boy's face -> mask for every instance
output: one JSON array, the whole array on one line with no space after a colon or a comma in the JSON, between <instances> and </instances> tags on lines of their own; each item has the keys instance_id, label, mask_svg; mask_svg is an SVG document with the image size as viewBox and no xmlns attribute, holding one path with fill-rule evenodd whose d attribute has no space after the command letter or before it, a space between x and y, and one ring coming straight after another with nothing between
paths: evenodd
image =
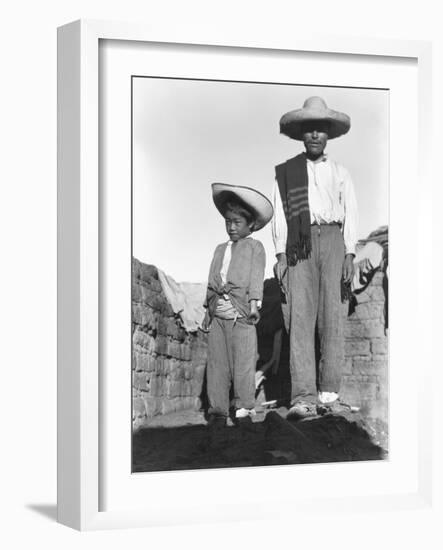
<instances>
[{"instance_id":1,"label":"boy's face","mask_svg":"<svg viewBox=\"0 0 443 550\"><path fill-rule=\"evenodd\" d=\"M225 218L226 230L231 240L235 242L250 235L254 224L252 223L248 224L246 218L239 214L231 211L226 211Z\"/></svg>"}]
</instances>

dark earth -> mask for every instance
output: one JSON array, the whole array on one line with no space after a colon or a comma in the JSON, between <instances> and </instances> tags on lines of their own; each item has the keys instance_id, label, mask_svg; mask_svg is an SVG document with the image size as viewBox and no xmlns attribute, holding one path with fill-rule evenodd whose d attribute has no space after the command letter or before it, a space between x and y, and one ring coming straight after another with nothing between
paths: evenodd
<instances>
[{"instance_id":1,"label":"dark earth","mask_svg":"<svg viewBox=\"0 0 443 550\"><path fill-rule=\"evenodd\" d=\"M133 472L161 471L291 464L378 460L387 458L386 445L382 445L369 434L377 432L376 427L372 426L358 413L348 413L339 416L331 414L297 422L286 420L287 408L281 407L273 410L259 409L253 423L238 426L229 421L227 427L215 428L207 426L203 411L188 411L155 417L150 421L149 425L135 433L133 439Z\"/></svg>"}]
</instances>

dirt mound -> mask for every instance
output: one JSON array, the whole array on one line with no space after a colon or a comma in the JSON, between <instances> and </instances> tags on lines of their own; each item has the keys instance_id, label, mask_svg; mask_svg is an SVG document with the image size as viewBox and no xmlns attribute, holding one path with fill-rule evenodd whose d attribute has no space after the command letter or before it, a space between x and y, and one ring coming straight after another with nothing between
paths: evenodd
<instances>
[{"instance_id":1,"label":"dirt mound","mask_svg":"<svg viewBox=\"0 0 443 550\"><path fill-rule=\"evenodd\" d=\"M262 414L255 423L245 426L230 426L213 431L205 425L202 417L201 423L175 426L171 417L171 427L157 425L142 429L133 436L133 471L137 472L249 466L377 460L385 458L385 451L372 442L359 417L354 415L352 419L341 416L328 415L311 420L296 423L288 422L283 418L285 411L270 411L266 415ZM192 421L197 422L195 416Z\"/></svg>"}]
</instances>

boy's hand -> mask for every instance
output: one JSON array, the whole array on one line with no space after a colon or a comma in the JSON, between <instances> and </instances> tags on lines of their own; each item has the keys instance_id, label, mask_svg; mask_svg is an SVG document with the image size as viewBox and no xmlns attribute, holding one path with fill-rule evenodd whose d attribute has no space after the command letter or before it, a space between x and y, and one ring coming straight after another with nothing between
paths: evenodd
<instances>
[{"instance_id":1,"label":"boy's hand","mask_svg":"<svg viewBox=\"0 0 443 550\"><path fill-rule=\"evenodd\" d=\"M257 303L256 300L251 300L250 305L250 312L247 319L249 323L254 325L257 324L260 319L260 314L257 307Z\"/></svg>"}]
</instances>

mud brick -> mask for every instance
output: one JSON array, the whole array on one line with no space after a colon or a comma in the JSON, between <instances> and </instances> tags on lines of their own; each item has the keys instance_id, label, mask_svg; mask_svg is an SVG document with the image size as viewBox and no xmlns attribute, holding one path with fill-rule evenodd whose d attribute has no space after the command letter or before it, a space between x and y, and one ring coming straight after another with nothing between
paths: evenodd
<instances>
[{"instance_id":1,"label":"mud brick","mask_svg":"<svg viewBox=\"0 0 443 550\"><path fill-rule=\"evenodd\" d=\"M207 342L199 341L193 342L192 348L191 359L193 363L200 364L205 363L207 358Z\"/></svg>"},{"instance_id":2,"label":"mud brick","mask_svg":"<svg viewBox=\"0 0 443 550\"><path fill-rule=\"evenodd\" d=\"M166 370L165 368L165 373L169 376L174 379L177 379L182 378L182 367L181 363L178 359L174 358L168 358L164 360L166 361L168 366Z\"/></svg>"},{"instance_id":3,"label":"mud brick","mask_svg":"<svg viewBox=\"0 0 443 550\"><path fill-rule=\"evenodd\" d=\"M138 281L137 282L133 281L131 288L132 299L132 303L137 302L137 303L142 301L142 288Z\"/></svg>"},{"instance_id":4,"label":"mud brick","mask_svg":"<svg viewBox=\"0 0 443 550\"><path fill-rule=\"evenodd\" d=\"M132 258L132 280L136 280L140 279L141 262L135 258Z\"/></svg>"},{"instance_id":5,"label":"mud brick","mask_svg":"<svg viewBox=\"0 0 443 550\"><path fill-rule=\"evenodd\" d=\"M361 402L373 402L377 399L378 387L378 383L374 380L364 381L360 382L359 387Z\"/></svg>"},{"instance_id":6,"label":"mud brick","mask_svg":"<svg viewBox=\"0 0 443 550\"><path fill-rule=\"evenodd\" d=\"M360 294L356 294L357 303L361 304L369 302L376 303L385 303L385 296L383 288L380 283L375 285L371 284L365 291Z\"/></svg>"},{"instance_id":7,"label":"mud brick","mask_svg":"<svg viewBox=\"0 0 443 550\"><path fill-rule=\"evenodd\" d=\"M360 381L362 376L372 373L373 369L373 362L371 357L354 357L352 360L352 373L356 376L360 377Z\"/></svg>"},{"instance_id":8,"label":"mud brick","mask_svg":"<svg viewBox=\"0 0 443 550\"><path fill-rule=\"evenodd\" d=\"M196 404L195 406L196 401L196 397L194 396L188 396L190 397L186 397L186 409L189 410L196 410Z\"/></svg>"},{"instance_id":9,"label":"mud brick","mask_svg":"<svg viewBox=\"0 0 443 550\"><path fill-rule=\"evenodd\" d=\"M184 367L182 362L180 361L176 361L174 367L175 367L172 371L170 377L175 380L180 380L184 379Z\"/></svg>"},{"instance_id":10,"label":"mud brick","mask_svg":"<svg viewBox=\"0 0 443 550\"><path fill-rule=\"evenodd\" d=\"M203 380L198 378L194 378L191 382L191 395L196 396L200 396L201 392L202 392Z\"/></svg>"},{"instance_id":11,"label":"mud brick","mask_svg":"<svg viewBox=\"0 0 443 550\"><path fill-rule=\"evenodd\" d=\"M189 408L186 402L186 398L180 398L175 401L175 410L177 411L181 411L185 410Z\"/></svg>"},{"instance_id":12,"label":"mud brick","mask_svg":"<svg viewBox=\"0 0 443 550\"><path fill-rule=\"evenodd\" d=\"M388 368L389 364L388 359L388 355L373 355L372 361L373 363L373 373L383 380L387 380L388 374Z\"/></svg>"},{"instance_id":13,"label":"mud brick","mask_svg":"<svg viewBox=\"0 0 443 550\"><path fill-rule=\"evenodd\" d=\"M176 359L179 359L179 344L175 341L167 338L166 343L166 349L164 352L168 357L172 357Z\"/></svg>"},{"instance_id":14,"label":"mud brick","mask_svg":"<svg viewBox=\"0 0 443 550\"><path fill-rule=\"evenodd\" d=\"M149 389L149 385L147 382L147 377L146 373L140 372L134 372L132 380L133 382L133 387L139 390L148 391Z\"/></svg>"},{"instance_id":15,"label":"mud brick","mask_svg":"<svg viewBox=\"0 0 443 550\"><path fill-rule=\"evenodd\" d=\"M158 330L158 325L160 317L160 314L149 307L148 309L147 307L147 324L148 328L152 328L153 329Z\"/></svg>"},{"instance_id":16,"label":"mud brick","mask_svg":"<svg viewBox=\"0 0 443 550\"><path fill-rule=\"evenodd\" d=\"M157 335L155 339L154 350L157 354L169 355L168 344L167 338L161 335Z\"/></svg>"},{"instance_id":17,"label":"mud brick","mask_svg":"<svg viewBox=\"0 0 443 550\"><path fill-rule=\"evenodd\" d=\"M137 418L141 418L146 417L147 413L145 405L145 400L140 397L138 397L134 399L133 404L133 417Z\"/></svg>"},{"instance_id":18,"label":"mud brick","mask_svg":"<svg viewBox=\"0 0 443 550\"><path fill-rule=\"evenodd\" d=\"M151 278L149 282L149 284L152 290L159 293L163 291L162 288L162 286L159 280L152 278Z\"/></svg>"},{"instance_id":19,"label":"mud brick","mask_svg":"<svg viewBox=\"0 0 443 550\"><path fill-rule=\"evenodd\" d=\"M162 372L164 376L168 377L172 374L176 367L175 364L175 360L172 359L167 357L162 357L163 365Z\"/></svg>"},{"instance_id":20,"label":"mud brick","mask_svg":"<svg viewBox=\"0 0 443 550\"><path fill-rule=\"evenodd\" d=\"M181 396L189 397L193 395L192 388L192 384L191 380L185 380L183 383L182 387Z\"/></svg>"},{"instance_id":21,"label":"mud brick","mask_svg":"<svg viewBox=\"0 0 443 550\"><path fill-rule=\"evenodd\" d=\"M145 405L145 407L147 416L150 417L160 414L161 414L162 408L162 400L156 397L148 396L147 396L143 398Z\"/></svg>"},{"instance_id":22,"label":"mud brick","mask_svg":"<svg viewBox=\"0 0 443 550\"><path fill-rule=\"evenodd\" d=\"M202 403L200 397L193 397L193 404L192 409L194 410L198 410L202 407Z\"/></svg>"},{"instance_id":23,"label":"mud brick","mask_svg":"<svg viewBox=\"0 0 443 550\"><path fill-rule=\"evenodd\" d=\"M176 340L180 340L183 339L184 332L182 328L180 327L179 322L175 317L171 317L166 319L165 328L165 333L170 337Z\"/></svg>"},{"instance_id":24,"label":"mud brick","mask_svg":"<svg viewBox=\"0 0 443 550\"><path fill-rule=\"evenodd\" d=\"M357 304L363 304L368 302L371 301L371 296L367 288L366 290L362 292L355 295L357 302Z\"/></svg>"},{"instance_id":25,"label":"mud brick","mask_svg":"<svg viewBox=\"0 0 443 550\"><path fill-rule=\"evenodd\" d=\"M158 368L161 363L161 358L160 358L155 355L149 354L145 354L145 358L144 363L145 367L146 368L142 369L149 373L151 373L156 372Z\"/></svg>"},{"instance_id":26,"label":"mud brick","mask_svg":"<svg viewBox=\"0 0 443 550\"><path fill-rule=\"evenodd\" d=\"M369 355L370 347L369 340L345 339L345 357L354 356L362 356Z\"/></svg>"},{"instance_id":27,"label":"mud brick","mask_svg":"<svg viewBox=\"0 0 443 550\"><path fill-rule=\"evenodd\" d=\"M387 356L375 356L370 357L353 357L353 368L352 373L355 375L360 377L359 380L371 380L376 377L378 378L381 376L386 377L388 364L387 360Z\"/></svg>"},{"instance_id":28,"label":"mud brick","mask_svg":"<svg viewBox=\"0 0 443 550\"><path fill-rule=\"evenodd\" d=\"M149 388L150 390L150 394L154 397L161 397L164 393L164 378L161 376L155 375L150 378Z\"/></svg>"},{"instance_id":29,"label":"mud brick","mask_svg":"<svg viewBox=\"0 0 443 550\"><path fill-rule=\"evenodd\" d=\"M379 285L372 285L369 292L371 299L375 302L380 302L384 303L385 301L385 295L384 291L381 280Z\"/></svg>"},{"instance_id":30,"label":"mud brick","mask_svg":"<svg viewBox=\"0 0 443 550\"><path fill-rule=\"evenodd\" d=\"M350 357L345 358L345 359L343 367L342 372L343 375L348 374L352 374L352 365L353 361L351 357Z\"/></svg>"},{"instance_id":31,"label":"mud brick","mask_svg":"<svg viewBox=\"0 0 443 550\"><path fill-rule=\"evenodd\" d=\"M179 397L183 394L182 380L176 380L168 378L166 378L164 384L164 390L165 388L164 394L166 397L171 398Z\"/></svg>"},{"instance_id":32,"label":"mud brick","mask_svg":"<svg viewBox=\"0 0 443 550\"><path fill-rule=\"evenodd\" d=\"M171 397L172 392L173 382L171 378L169 377L165 377L163 382L164 396L167 398Z\"/></svg>"},{"instance_id":33,"label":"mud brick","mask_svg":"<svg viewBox=\"0 0 443 550\"><path fill-rule=\"evenodd\" d=\"M160 314L158 319L157 326L157 330L158 334L164 337L167 337L167 328L168 318Z\"/></svg>"},{"instance_id":34,"label":"mud brick","mask_svg":"<svg viewBox=\"0 0 443 550\"><path fill-rule=\"evenodd\" d=\"M137 273L139 279L144 281L149 282L153 279L158 279L158 272L156 267L152 265L144 264L139 261L138 270L133 267L134 273Z\"/></svg>"},{"instance_id":35,"label":"mud brick","mask_svg":"<svg viewBox=\"0 0 443 550\"><path fill-rule=\"evenodd\" d=\"M387 354L388 352L388 338L384 337L386 338L381 338L373 339L371 342L371 352L374 354Z\"/></svg>"},{"instance_id":36,"label":"mud brick","mask_svg":"<svg viewBox=\"0 0 443 550\"><path fill-rule=\"evenodd\" d=\"M184 341L181 345L180 343L180 358L185 361L190 361L192 357L191 345L190 342L189 342Z\"/></svg>"},{"instance_id":37,"label":"mud brick","mask_svg":"<svg viewBox=\"0 0 443 550\"><path fill-rule=\"evenodd\" d=\"M380 319L372 320L362 320L351 318L353 319L349 319L345 326L344 332L346 337L359 338L371 338L384 337L385 333L384 328L384 320Z\"/></svg>"},{"instance_id":38,"label":"mud brick","mask_svg":"<svg viewBox=\"0 0 443 550\"><path fill-rule=\"evenodd\" d=\"M340 390L340 396L343 401L350 404L354 406L361 406L361 398L358 381L354 378L356 377L346 376L342 378Z\"/></svg>"},{"instance_id":39,"label":"mud brick","mask_svg":"<svg viewBox=\"0 0 443 550\"><path fill-rule=\"evenodd\" d=\"M370 286L373 287L378 286L382 286L383 282L383 280L385 276L383 272L379 270L375 273L373 278L371 281Z\"/></svg>"},{"instance_id":40,"label":"mud brick","mask_svg":"<svg viewBox=\"0 0 443 550\"><path fill-rule=\"evenodd\" d=\"M159 292L154 290L150 285L138 285L138 293L140 301L144 304L149 306L149 304L156 303L159 299L162 300L162 296Z\"/></svg>"},{"instance_id":41,"label":"mud brick","mask_svg":"<svg viewBox=\"0 0 443 550\"><path fill-rule=\"evenodd\" d=\"M190 380L193 378L194 374L194 369L192 365L190 362L186 362L185 366L184 364L183 372L185 380Z\"/></svg>"},{"instance_id":42,"label":"mud brick","mask_svg":"<svg viewBox=\"0 0 443 550\"><path fill-rule=\"evenodd\" d=\"M162 287L160 281L154 278L150 278L149 280L136 280L136 284L147 289L151 292L153 292L158 293L156 294L162 293Z\"/></svg>"},{"instance_id":43,"label":"mud brick","mask_svg":"<svg viewBox=\"0 0 443 550\"><path fill-rule=\"evenodd\" d=\"M151 341L153 337L149 334L139 329L138 329L134 332L132 340L134 345L138 345L144 348L148 348Z\"/></svg>"},{"instance_id":44,"label":"mud brick","mask_svg":"<svg viewBox=\"0 0 443 550\"><path fill-rule=\"evenodd\" d=\"M171 399L166 399L162 401L161 408L161 413L162 415L170 413L175 411L175 404L173 400Z\"/></svg>"},{"instance_id":45,"label":"mud brick","mask_svg":"<svg viewBox=\"0 0 443 550\"><path fill-rule=\"evenodd\" d=\"M161 355L157 355L155 359L155 375L163 377L167 376L169 367L168 364L168 358L165 357Z\"/></svg>"},{"instance_id":46,"label":"mud brick","mask_svg":"<svg viewBox=\"0 0 443 550\"><path fill-rule=\"evenodd\" d=\"M165 306L165 297L158 293L151 292L147 295L145 295L144 300L144 304L141 304L145 307L149 307L155 310L156 311L163 312L163 310Z\"/></svg>"},{"instance_id":47,"label":"mud brick","mask_svg":"<svg viewBox=\"0 0 443 550\"><path fill-rule=\"evenodd\" d=\"M384 304L376 302L376 303L371 302L369 303L364 303L357 306L354 314L356 318L364 320L367 319L379 319L383 317L384 311Z\"/></svg>"},{"instance_id":48,"label":"mud brick","mask_svg":"<svg viewBox=\"0 0 443 550\"><path fill-rule=\"evenodd\" d=\"M194 368L194 373L193 380L197 381L200 383L203 381L206 368L206 367L205 363L204 365L195 365Z\"/></svg>"},{"instance_id":49,"label":"mud brick","mask_svg":"<svg viewBox=\"0 0 443 550\"><path fill-rule=\"evenodd\" d=\"M146 371L148 370L147 366L148 362L147 354L135 351L133 354L133 364L135 372L140 371Z\"/></svg>"},{"instance_id":50,"label":"mud brick","mask_svg":"<svg viewBox=\"0 0 443 550\"><path fill-rule=\"evenodd\" d=\"M142 327L151 328L156 328L157 325L158 315L151 307L141 304L133 303L132 313L133 315L133 321L138 324Z\"/></svg>"},{"instance_id":51,"label":"mud brick","mask_svg":"<svg viewBox=\"0 0 443 550\"><path fill-rule=\"evenodd\" d=\"M141 304L132 302L132 321L139 325L145 325L144 321L145 319L144 315L145 309Z\"/></svg>"}]
</instances>

